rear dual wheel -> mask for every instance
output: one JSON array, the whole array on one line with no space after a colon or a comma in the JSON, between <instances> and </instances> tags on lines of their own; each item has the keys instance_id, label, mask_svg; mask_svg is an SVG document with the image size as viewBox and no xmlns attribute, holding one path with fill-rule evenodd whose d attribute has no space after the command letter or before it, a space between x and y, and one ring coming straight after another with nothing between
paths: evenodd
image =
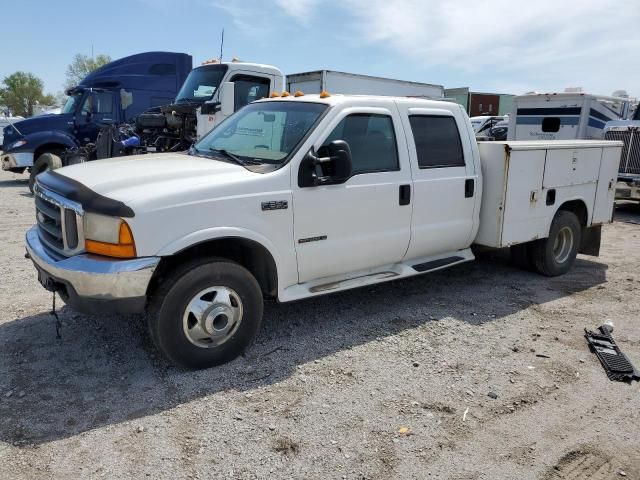
<instances>
[{"instance_id":1,"label":"rear dual wheel","mask_svg":"<svg viewBox=\"0 0 640 480\"><path fill-rule=\"evenodd\" d=\"M576 215L571 211L559 210L554 218L547 238L511 247L512 260L518 266L525 269L532 269L545 276L557 276L567 273L574 265L581 242L582 227Z\"/></svg>"}]
</instances>

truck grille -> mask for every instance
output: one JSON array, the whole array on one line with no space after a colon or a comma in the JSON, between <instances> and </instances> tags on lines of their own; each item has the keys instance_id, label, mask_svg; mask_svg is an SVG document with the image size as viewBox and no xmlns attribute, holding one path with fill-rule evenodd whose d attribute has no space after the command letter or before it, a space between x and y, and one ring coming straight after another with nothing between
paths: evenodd
<instances>
[{"instance_id":1,"label":"truck grille","mask_svg":"<svg viewBox=\"0 0 640 480\"><path fill-rule=\"evenodd\" d=\"M631 128L623 130L617 130L607 131L605 134L605 140L613 140L622 141L624 145L622 152L619 173L628 174L640 174L640 130L637 128Z\"/></svg>"},{"instance_id":2,"label":"truck grille","mask_svg":"<svg viewBox=\"0 0 640 480\"><path fill-rule=\"evenodd\" d=\"M82 226L82 210L80 206L56 194L51 193L36 184L35 195L36 218L39 236L42 242L56 252L65 256L75 255L84 249Z\"/></svg>"}]
</instances>

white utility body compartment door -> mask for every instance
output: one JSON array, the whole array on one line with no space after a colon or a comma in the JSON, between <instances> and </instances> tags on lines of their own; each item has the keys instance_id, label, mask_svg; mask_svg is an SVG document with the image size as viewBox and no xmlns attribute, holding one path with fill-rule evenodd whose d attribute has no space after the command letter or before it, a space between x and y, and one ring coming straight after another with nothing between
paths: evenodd
<instances>
[{"instance_id":1,"label":"white utility body compartment door","mask_svg":"<svg viewBox=\"0 0 640 480\"><path fill-rule=\"evenodd\" d=\"M613 205L615 180L622 144L618 142L590 141L509 141L505 142L480 142L479 146L483 177L483 195L480 216L480 226L475 242L481 245L500 248L547 237L551 223L558 209L567 202L581 202L586 208L586 226L610 222Z\"/></svg>"}]
</instances>

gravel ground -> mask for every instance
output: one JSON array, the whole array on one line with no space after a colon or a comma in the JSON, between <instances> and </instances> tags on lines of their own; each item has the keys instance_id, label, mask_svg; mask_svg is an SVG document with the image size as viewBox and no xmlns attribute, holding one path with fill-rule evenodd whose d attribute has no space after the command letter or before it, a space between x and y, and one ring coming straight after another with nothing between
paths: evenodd
<instances>
[{"instance_id":1,"label":"gravel ground","mask_svg":"<svg viewBox=\"0 0 640 480\"><path fill-rule=\"evenodd\" d=\"M502 253L434 274L289 304L267 304L260 338L247 355L225 366L198 372L183 371L167 364L151 347L141 317L84 316L63 306L61 338L57 339L51 310L51 296L39 286L32 264L24 258L23 233L33 222L33 199L27 192L25 176L0 173L2 272L0 304L0 479L90 478L284 478L337 479L421 478L482 479L640 478L640 382L632 385L609 381L595 356L588 351L582 328L594 328L609 320L615 324L614 336L622 348L640 368L640 331L637 312L640 305L640 209L630 205L618 207L616 223L605 228L601 258L580 257L572 273L552 280L513 268Z\"/></svg>"}]
</instances>

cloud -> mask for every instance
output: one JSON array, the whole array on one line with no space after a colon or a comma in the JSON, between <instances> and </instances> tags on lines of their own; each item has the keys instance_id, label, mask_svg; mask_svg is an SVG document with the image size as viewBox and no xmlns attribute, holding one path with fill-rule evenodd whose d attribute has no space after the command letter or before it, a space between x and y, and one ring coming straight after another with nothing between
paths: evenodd
<instances>
[{"instance_id":1,"label":"cloud","mask_svg":"<svg viewBox=\"0 0 640 480\"><path fill-rule=\"evenodd\" d=\"M296 19L304 25L308 24L310 16L314 13L315 9L321 1L319 0L276 0L276 5L288 15Z\"/></svg>"},{"instance_id":2,"label":"cloud","mask_svg":"<svg viewBox=\"0 0 640 480\"><path fill-rule=\"evenodd\" d=\"M443 2L435 0L344 0L353 17L357 34L371 44L386 45L404 58L423 66L451 68L472 74L521 76L523 80L566 86L587 83L597 88L606 88L617 81L623 83L639 76L640 68L635 61L640 40L640 6L636 0L607 1L603 0L543 0L529 1L497 0L486 2L462 0ZM484 83L501 84L498 79Z\"/></svg>"},{"instance_id":3,"label":"cloud","mask_svg":"<svg viewBox=\"0 0 640 480\"><path fill-rule=\"evenodd\" d=\"M498 88L519 85L529 85L528 89L561 89L567 86L582 86L596 93L608 93L615 88L635 88L640 74L640 65L636 60L640 43L640 5L637 0L495 0L488 2L469 0L284 0L238 3L231 0L216 0L215 5L232 16L237 27L248 33L276 34L282 29L308 28L310 18L318 18L320 6L335 33L347 41L342 45L346 56L350 50L375 47L377 52L392 52L399 62L408 62L411 70L448 72L457 78L468 79L467 84Z\"/></svg>"}]
</instances>

